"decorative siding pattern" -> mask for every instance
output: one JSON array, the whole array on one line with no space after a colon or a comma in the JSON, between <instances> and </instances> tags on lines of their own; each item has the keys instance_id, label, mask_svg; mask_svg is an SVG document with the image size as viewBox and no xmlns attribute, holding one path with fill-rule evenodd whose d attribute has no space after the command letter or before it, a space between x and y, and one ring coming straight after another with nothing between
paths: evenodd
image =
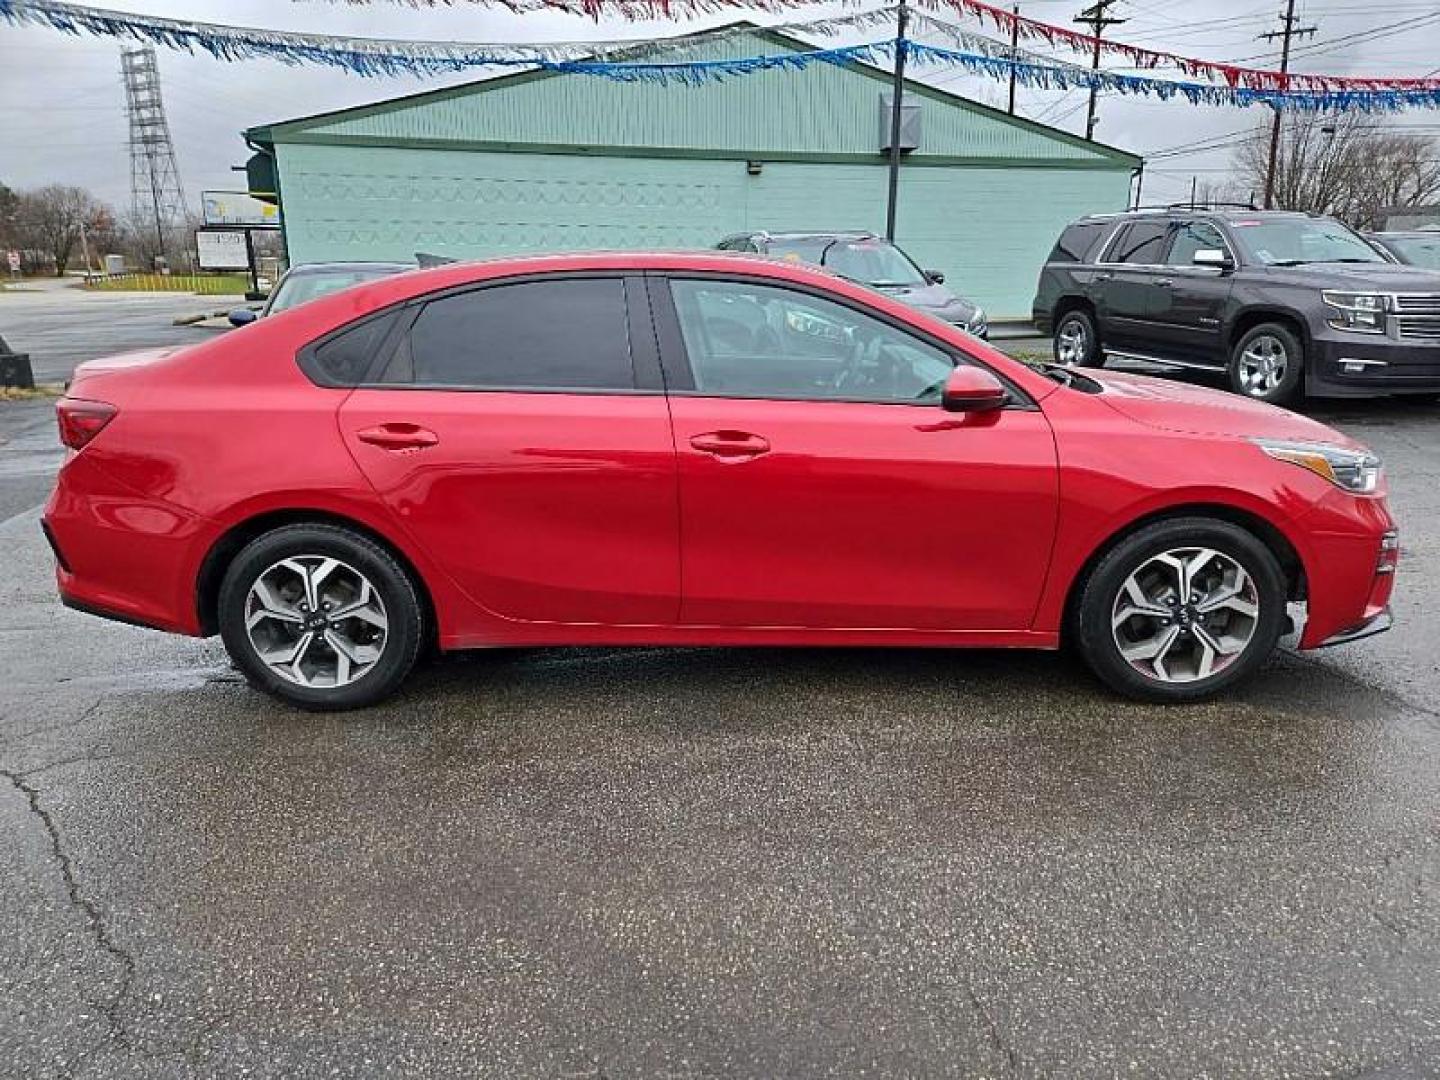
<instances>
[{"instance_id":1,"label":"decorative siding pattern","mask_svg":"<svg viewBox=\"0 0 1440 1080\"><path fill-rule=\"evenodd\" d=\"M886 171L883 165L766 163L760 176L748 176L743 162L283 144L278 145L290 257L295 263L353 259L409 259L419 250L472 258L530 252L599 249L709 247L727 233L753 228L884 228ZM1063 225L1082 213L1122 208L1128 195L1128 174L1120 170L966 168L912 168L902 172L898 240L924 267L944 270L952 287L1001 315L1027 314L1040 265Z\"/></svg>"},{"instance_id":2,"label":"decorative siding pattern","mask_svg":"<svg viewBox=\"0 0 1440 1080\"><path fill-rule=\"evenodd\" d=\"M585 75L555 75L456 91L303 126L308 134L437 141L526 143L550 146L615 146L746 153L878 154L879 150L879 100L886 82L843 68L818 63L803 71L772 71L689 88L618 82ZM914 155L1092 162L1104 157L1087 147L956 101L921 96L923 127L921 147ZM783 47L770 38L746 36L666 55L688 60L782 52ZM276 131L277 142L299 134Z\"/></svg>"}]
</instances>

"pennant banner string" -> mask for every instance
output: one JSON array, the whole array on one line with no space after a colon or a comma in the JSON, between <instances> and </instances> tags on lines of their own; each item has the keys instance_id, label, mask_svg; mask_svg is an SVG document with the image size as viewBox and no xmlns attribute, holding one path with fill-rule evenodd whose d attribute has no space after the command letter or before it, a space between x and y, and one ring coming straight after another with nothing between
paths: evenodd
<instances>
[{"instance_id":1,"label":"pennant banner string","mask_svg":"<svg viewBox=\"0 0 1440 1080\"><path fill-rule=\"evenodd\" d=\"M735 28L667 38L623 41L510 44L388 40L273 31L150 17L48 0L0 0L0 17L14 23L43 25L69 33L129 38L189 52L202 51L224 61L266 58L292 64L323 64L369 76L420 75L460 71L478 67L521 67L602 77L618 81L693 84L773 70L799 70L815 63L889 62L900 48L910 63L957 68L992 79L1008 80L1013 72L1017 82L1029 88L1057 90L1084 89L1185 100L1193 104L1269 107L1313 111L1378 111L1440 107L1440 78L1425 85L1383 88L1278 89L1166 79L1092 69L1010 49L1008 45L929 18L916 24L949 37L960 49L897 38L834 48L732 58L638 62L634 58L660 52L670 56L725 37L754 32L754 28ZM788 25L787 29L834 33L891 18L894 9Z\"/></svg>"}]
</instances>

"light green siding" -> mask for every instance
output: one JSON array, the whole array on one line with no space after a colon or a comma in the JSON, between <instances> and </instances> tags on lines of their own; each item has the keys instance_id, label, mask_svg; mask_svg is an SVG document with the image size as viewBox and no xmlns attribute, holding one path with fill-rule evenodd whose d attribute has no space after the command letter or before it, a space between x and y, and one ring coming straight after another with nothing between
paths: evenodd
<instances>
[{"instance_id":1,"label":"light green siding","mask_svg":"<svg viewBox=\"0 0 1440 1080\"><path fill-rule=\"evenodd\" d=\"M880 147L880 98L889 85L858 67L817 64L803 71L777 70L695 86L624 83L581 74L501 81L486 89L468 87L350 112L338 118L298 123L285 137L332 137L459 142L519 142L552 146L613 146L763 153L877 154ZM1113 163L1113 156L1045 128L1008 122L982 106L911 87L922 113L923 137L914 157L969 157ZM666 61L785 53L786 49L769 36L753 35L663 55Z\"/></svg>"},{"instance_id":2,"label":"light green siding","mask_svg":"<svg viewBox=\"0 0 1440 1080\"><path fill-rule=\"evenodd\" d=\"M759 177L748 175L743 160L683 159L282 144L278 148L291 261L296 263L348 259L408 259L418 251L474 257L552 250L710 246L726 234L750 228L884 228L886 170L884 165L766 162ZM1123 208L1128 192L1128 172L1108 170L914 167L903 171L897 239L924 267L943 270L954 289L1000 315L1027 315L1038 269L1063 224L1085 212Z\"/></svg>"}]
</instances>

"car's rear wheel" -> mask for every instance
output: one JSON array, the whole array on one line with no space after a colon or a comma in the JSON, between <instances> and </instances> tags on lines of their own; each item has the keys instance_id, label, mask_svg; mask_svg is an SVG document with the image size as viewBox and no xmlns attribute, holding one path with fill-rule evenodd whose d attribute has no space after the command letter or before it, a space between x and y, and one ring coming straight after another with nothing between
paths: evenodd
<instances>
[{"instance_id":1,"label":"car's rear wheel","mask_svg":"<svg viewBox=\"0 0 1440 1080\"><path fill-rule=\"evenodd\" d=\"M1274 555L1256 536L1236 524L1209 518L1181 518L1149 525L1123 540L1100 560L1082 588L1076 619L1080 652L1093 671L1111 688L1130 697L1161 703L1202 700L1247 678L1271 655L1285 625L1286 595L1284 576Z\"/></svg>"},{"instance_id":2,"label":"car's rear wheel","mask_svg":"<svg viewBox=\"0 0 1440 1080\"><path fill-rule=\"evenodd\" d=\"M1054 358L1057 363L1072 367L1097 366L1101 360L1098 335L1094 321L1088 312L1077 309L1066 312L1056 323L1053 339Z\"/></svg>"},{"instance_id":3,"label":"car's rear wheel","mask_svg":"<svg viewBox=\"0 0 1440 1080\"><path fill-rule=\"evenodd\" d=\"M1303 379L1304 365L1303 345L1291 329L1279 323L1266 323L1254 327L1241 337L1233 349L1229 367L1229 377L1232 389L1237 393L1269 403L1281 404L1298 396Z\"/></svg>"},{"instance_id":4,"label":"car's rear wheel","mask_svg":"<svg viewBox=\"0 0 1440 1080\"><path fill-rule=\"evenodd\" d=\"M325 524L302 524L278 528L255 539L238 554L226 571L219 595L219 628L228 653L251 684L302 708L321 710L351 709L375 703L395 690L413 667L423 640L424 609L409 575L386 550L353 530Z\"/></svg>"}]
</instances>

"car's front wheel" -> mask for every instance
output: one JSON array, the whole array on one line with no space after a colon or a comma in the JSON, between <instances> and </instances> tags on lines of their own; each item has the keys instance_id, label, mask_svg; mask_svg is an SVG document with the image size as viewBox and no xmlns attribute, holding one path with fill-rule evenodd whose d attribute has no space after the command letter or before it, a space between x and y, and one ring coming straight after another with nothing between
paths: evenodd
<instances>
[{"instance_id":1,"label":"car's front wheel","mask_svg":"<svg viewBox=\"0 0 1440 1080\"><path fill-rule=\"evenodd\" d=\"M423 640L423 608L413 581L388 551L356 531L327 524L297 524L268 531L247 545L228 566L219 595L219 631L232 659L251 684L301 708L339 711L372 704L394 691L413 667Z\"/></svg>"},{"instance_id":2,"label":"car's front wheel","mask_svg":"<svg viewBox=\"0 0 1440 1080\"><path fill-rule=\"evenodd\" d=\"M1180 518L1152 524L1127 537L1101 559L1085 583L1079 599L1076 627L1080 652L1093 671L1114 690L1137 699L1161 702L1188 702L1206 698L1248 677L1271 655L1286 623L1286 592L1284 576L1273 553L1252 533L1234 524L1210 518Z\"/></svg>"},{"instance_id":3,"label":"car's front wheel","mask_svg":"<svg viewBox=\"0 0 1440 1080\"><path fill-rule=\"evenodd\" d=\"M1236 392L1268 403L1279 404L1289 401L1298 395L1303 380L1304 364L1303 344L1291 329L1279 323L1267 323L1254 327L1242 336L1233 349L1229 367L1229 377L1232 389Z\"/></svg>"},{"instance_id":4,"label":"car's front wheel","mask_svg":"<svg viewBox=\"0 0 1440 1080\"><path fill-rule=\"evenodd\" d=\"M1098 333L1094 320L1087 311L1076 309L1063 314L1055 325L1053 341L1054 358L1057 363L1070 367L1097 366L1101 361Z\"/></svg>"}]
</instances>

